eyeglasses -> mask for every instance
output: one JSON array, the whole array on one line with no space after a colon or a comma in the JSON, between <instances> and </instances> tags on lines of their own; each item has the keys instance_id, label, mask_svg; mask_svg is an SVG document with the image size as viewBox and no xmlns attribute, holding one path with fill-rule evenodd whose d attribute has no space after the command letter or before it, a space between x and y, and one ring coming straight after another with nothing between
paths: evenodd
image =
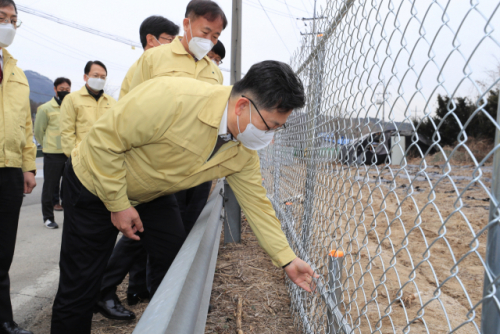
<instances>
[{"instance_id":1,"label":"eyeglasses","mask_svg":"<svg viewBox=\"0 0 500 334\"><path fill-rule=\"evenodd\" d=\"M217 64L222 65L223 63L223 61L221 60L217 62L219 63Z\"/></svg>"},{"instance_id":2,"label":"eyeglasses","mask_svg":"<svg viewBox=\"0 0 500 334\"><path fill-rule=\"evenodd\" d=\"M103 80L106 80L106 76L99 76L99 75L95 73L87 76L90 78L95 78L99 79L99 78Z\"/></svg>"},{"instance_id":3,"label":"eyeglasses","mask_svg":"<svg viewBox=\"0 0 500 334\"><path fill-rule=\"evenodd\" d=\"M20 27L22 23L22 21L21 20L13 19L13 20L5 18L0 18L0 24L12 24L16 29Z\"/></svg>"},{"instance_id":4,"label":"eyeglasses","mask_svg":"<svg viewBox=\"0 0 500 334\"><path fill-rule=\"evenodd\" d=\"M163 39L167 41L169 43L171 43L173 40L173 38L169 38L161 36L160 35L159 39Z\"/></svg>"},{"instance_id":5,"label":"eyeglasses","mask_svg":"<svg viewBox=\"0 0 500 334\"><path fill-rule=\"evenodd\" d=\"M273 131L274 132L278 132L283 130L286 129L286 124L284 124L277 128L273 129L270 128L267 124L257 107L253 101L249 98L243 95L242 96L242 97L248 99L252 104L259 115L266 126L268 130L267 129L266 133Z\"/></svg>"}]
</instances>

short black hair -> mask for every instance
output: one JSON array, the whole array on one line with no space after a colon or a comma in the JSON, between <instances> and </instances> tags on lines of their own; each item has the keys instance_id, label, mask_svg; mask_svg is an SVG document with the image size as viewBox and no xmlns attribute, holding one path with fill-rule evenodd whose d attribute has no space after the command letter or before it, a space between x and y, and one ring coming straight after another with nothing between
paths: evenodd
<instances>
[{"instance_id":1,"label":"short black hair","mask_svg":"<svg viewBox=\"0 0 500 334\"><path fill-rule=\"evenodd\" d=\"M224 46L222 42L219 39L216 45L215 43L215 45L211 51L212 51L223 59L225 58L226 51Z\"/></svg>"},{"instance_id":2,"label":"short black hair","mask_svg":"<svg viewBox=\"0 0 500 334\"><path fill-rule=\"evenodd\" d=\"M305 107L305 94L303 84L299 77L296 75L290 66L282 62L276 61L263 61L252 66L244 77L244 78L235 83L230 96L237 97L244 95L249 95L259 108L271 111L274 109L281 113L287 113L293 109Z\"/></svg>"},{"instance_id":3,"label":"short black hair","mask_svg":"<svg viewBox=\"0 0 500 334\"><path fill-rule=\"evenodd\" d=\"M146 35L150 34L154 36L158 39L163 32L169 35L176 36L179 34L179 26L174 23L166 18L161 16L150 16L143 21L140 27L140 38L143 48L145 48L147 44L147 40Z\"/></svg>"},{"instance_id":4,"label":"short black hair","mask_svg":"<svg viewBox=\"0 0 500 334\"><path fill-rule=\"evenodd\" d=\"M65 83L67 83L70 87L71 85L71 80L67 78L63 77L61 77L57 78L54 82L54 87L57 88L60 84Z\"/></svg>"},{"instance_id":5,"label":"short black hair","mask_svg":"<svg viewBox=\"0 0 500 334\"><path fill-rule=\"evenodd\" d=\"M100 61L96 60L94 61L89 61L86 65L84 69L84 73L87 75L88 75L91 69L92 65L98 65L102 67L106 71L106 75L108 74L106 66Z\"/></svg>"},{"instance_id":6,"label":"short black hair","mask_svg":"<svg viewBox=\"0 0 500 334\"><path fill-rule=\"evenodd\" d=\"M222 19L223 23L223 29L227 28L226 27L228 22L224 12L223 11L216 2L209 0L192 0L188 3L185 14L185 18L192 18L203 17L212 22L220 18Z\"/></svg>"},{"instance_id":7,"label":"short black hair","mask_svg":"<svg viewBox=\"0 0 500 334\"><path fill-rule=\"evenodd\" d=\"M8 7L9 6L13 6L15 10L16 14L18 13L16 5L14 1L12 0L0 0L0 8Z\"/></svg>"}]
</instances>

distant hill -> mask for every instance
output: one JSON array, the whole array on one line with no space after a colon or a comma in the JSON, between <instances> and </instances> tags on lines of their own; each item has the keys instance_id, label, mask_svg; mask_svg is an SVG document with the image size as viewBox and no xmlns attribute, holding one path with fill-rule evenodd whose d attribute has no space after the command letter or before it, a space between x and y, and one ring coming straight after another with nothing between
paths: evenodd
<instances>
[{"instance_id":1,"label":"distant hill","mask_svg":"<svg viewBox=\"0 0 500 334\"><path fill-rule=\"evenodd\" d=\"M37 103L44 103L50 100L54 95L53 85L53 81L47 77L44 76L34 71L26 70L25 73L29 83L30 89L30 100L31 100Z\"/></svg>"}]
</instances>

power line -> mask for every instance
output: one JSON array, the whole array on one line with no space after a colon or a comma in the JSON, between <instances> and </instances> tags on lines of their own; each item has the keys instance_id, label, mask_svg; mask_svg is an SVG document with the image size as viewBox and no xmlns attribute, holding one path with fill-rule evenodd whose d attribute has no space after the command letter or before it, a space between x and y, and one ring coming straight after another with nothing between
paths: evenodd
<instances>
[{"instance_id":1,"label":"power line","mask_svg":"<svg viewBox=\"0 0 500 334\"><path fill-rule=\"evenodd\" d=\"M296 19L294 23L294 21L291 17L290 20L293 27L295 22L295 29L299 31L297 32L300 32L300 29L297 24L297 23ZM284 0L284 4L286 5L287 9L290 14L291 16L292 14L288 5L286 1L287 0ZM299 43L300 43L300 39L297 34L296 36Z\"/></svg>"},{"instance_id":2,"label":"power line","mask_svg":"<svg viewBox=\"0 0 500 334\"><path fill-rule=\"evenodd\" d=\"M266 9L271 13L277 15L290 18L293 18L293 16L290 16L290 15L283 12L260 5L247 1L244 2L244 3L254 8L266 11Z\"/></svg>"},{"instance_id":3,"label":"power line","mask_svg":"<svg viewBox=\"0 0 500 334\"><path fill-rule=\"evenodd\" d=\"M282 1L278 0L274 0L280 3L283 3L287 5L287 7L290 6L288 7L294 8L298 10L303 11L303 9L301 8L290 5L289 6L286 2L286 0Z\"/></svg>"},{"instance_id":4,"label":"power line","mask_svg":"<svg viewBox=\"0 0 500 334\"><path fill-rule=\"evenodd\" d=\"M17 5L17 9L20 11L40 17L63 25L99 36L105 38L131 46L143 48L141 44L125 38L96 30L70 21L65 20L50 14L40 11L21 5Z\"/></svg>"},{"instance_id":5,"label":"power line","mask_svg":"<svg viewBox=\"0 0 500 334\"><path fill-rule=\"evenodd\" d=\"M78 56L86 56L90 59L98 59L105 62L109 67L117 69L122 71L126 71L128 69L124 66L99 57L96 57L85 52L77 49L53 39L51 37L42 35L37 31L26 26L23 26L23 32L25 31L32 34L36 37L46 41L47 42L52 44L56 47L62 48L64 50L75 54Z\"/></svg>"},{"instance_id":6,"label":"power line","mask_svg":"<svg viewBox=\"0 0 500 334\"><path fill-rule=\"evenodd\" d=\"M289 52L290 56L292 55L283 39L282 39L281 35L276 28L274 24L270 18L267 12L262 5L260 0L258 0L259 3L264 11L266 15L280 39L287 50Z\"/></svg>"}]
</instances>

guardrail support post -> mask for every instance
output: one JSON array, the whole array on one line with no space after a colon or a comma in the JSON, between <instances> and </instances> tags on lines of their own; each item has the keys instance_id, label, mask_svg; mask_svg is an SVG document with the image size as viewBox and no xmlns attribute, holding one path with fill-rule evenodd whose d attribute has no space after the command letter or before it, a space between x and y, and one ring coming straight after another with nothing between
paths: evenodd
<instances>
[{"instance_id":1,"label":"guardrail support post","mask_svg":"<svg viewBox=\"0 0 500 334\"><path fill-rule=\"evenodd\" d=\"M237 200L234 193L227 182L228 181L224 181L224 209L226 213L226 218L224 221L224 243L241 243L241 209Z\"/></svg>"},{"instance_id":2,"label":"guardrail support post","mask_svg":"<svg viewBox=\"0 0 500 334\"><path fill-rule=\"evenodd\" d=\"M486 250L486 269L483 290L483 298L488 298L483 301L482 310L481 329L483 334L496 334L500 333L500 245L500 205L496 206L500 201L500 151L497 149L494 154L494 159L492 177L492 189L491 193L494 198L490 199L489 224L491 224L488 230ZM500 144L500 131L496 130L495 147ZM500 124L500 103L497 112L497 123ZM492 224L493 220L497 222Z\"/></svg>"},{"instance_id":3,"label":"guardrail support post","mask_svg":"<svg viewBox=\"0 0 500 334\"><path fill-rule=\"evenodd\" d=\"M339 309L339 304L341 300L342 288L342 272L343 252L338 250L334 251L332 250L328 255L328 280L329 290L331 298L334 302L337 309ZM327 334L336 334L340 333L340 328L334 314L333 310L329 310L327 315L328 317L328 330Z\"/></svg>"}]
</instances>

